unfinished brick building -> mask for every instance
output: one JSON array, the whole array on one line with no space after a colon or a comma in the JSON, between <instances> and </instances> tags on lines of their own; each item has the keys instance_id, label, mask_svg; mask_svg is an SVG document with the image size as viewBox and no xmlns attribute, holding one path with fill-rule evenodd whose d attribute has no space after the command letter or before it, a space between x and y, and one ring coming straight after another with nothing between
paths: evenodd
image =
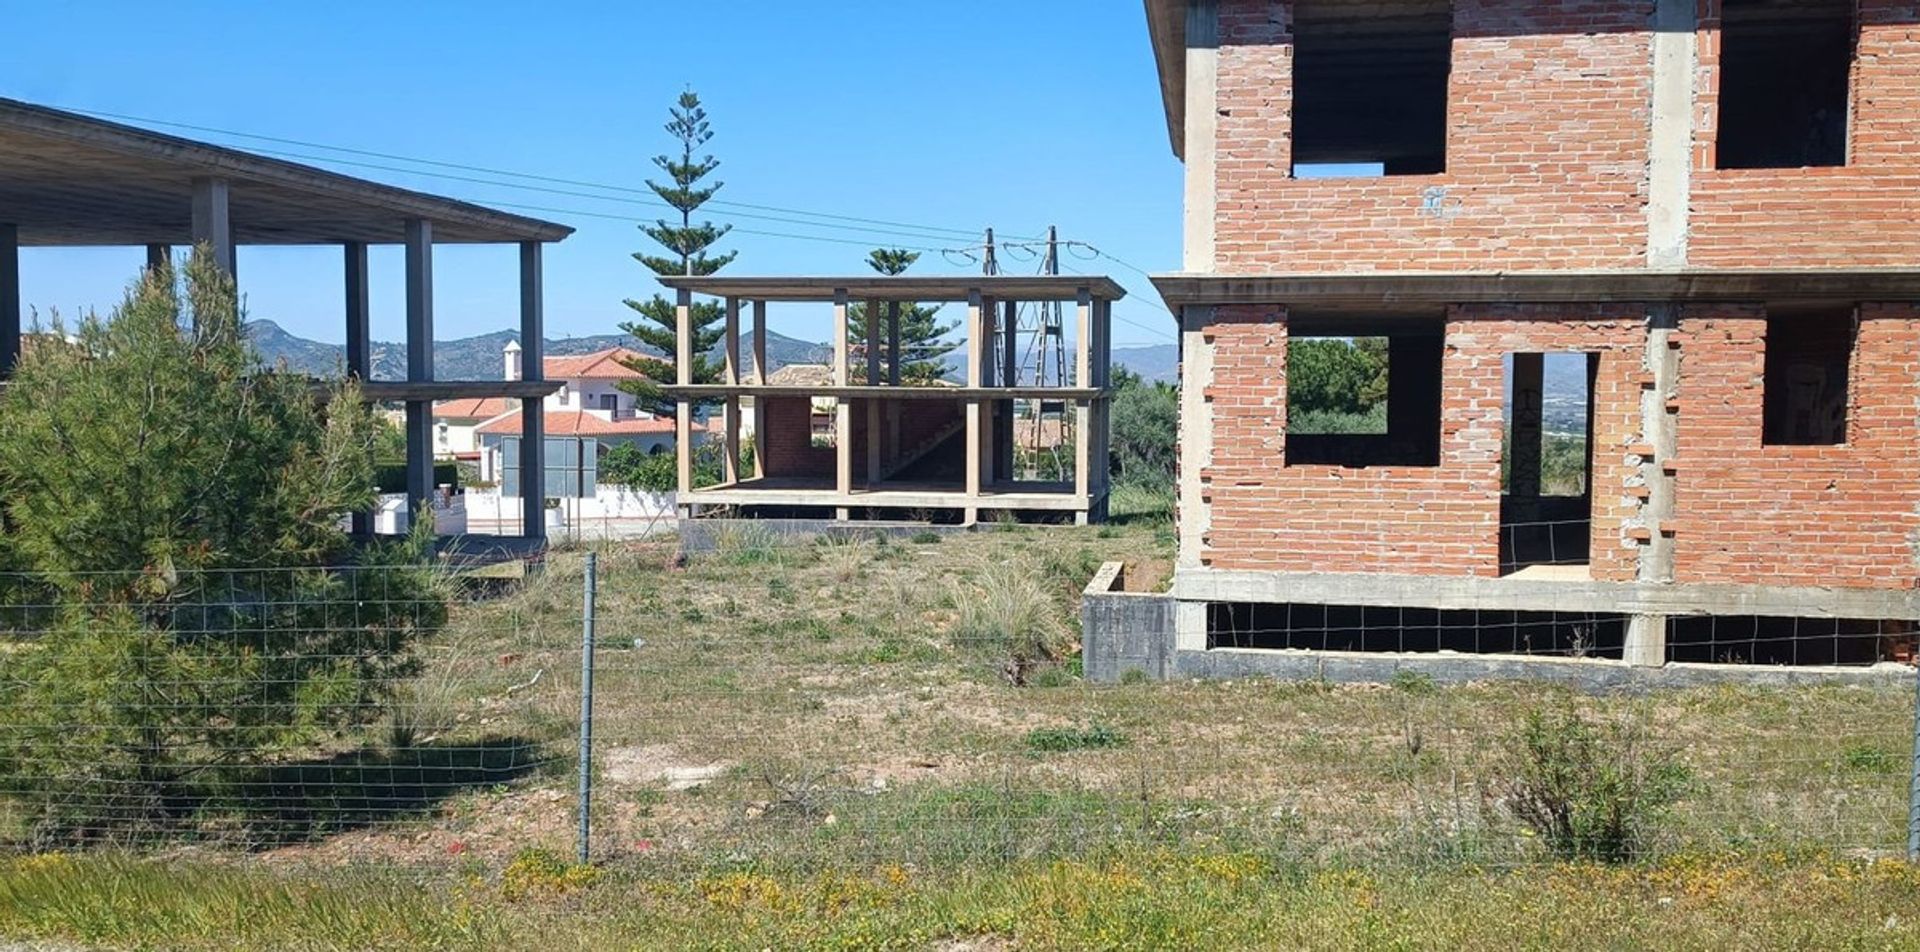
<instances>
[{"instance_id":1,"label":"unfinished brick building","mask_svg":"<svg viewBox=\"0 0 1920 952\"><path fill-rule=\"evenodd\" d=\"M1747 662L1818 666L1910 658L1920 557L1920 6L1908 0L1146 0L1173 144L1186 166L1183 272L1155 278L1182 327L1180 539L1171 640L1152 665L1187 674L1325 669L1332 652L1408 652L1469 674L1515 663L1496 654L1561 658L1542 667L1616 679L1672 662ZM1289 416L1288 352L1302 338L1383 339L1388 369L1384 427L1368 432L1303 432ZM1558 443L1583 448L1571 488L1542 485L1543 402L1564 412Z\"/></svg>"}]
</instances>

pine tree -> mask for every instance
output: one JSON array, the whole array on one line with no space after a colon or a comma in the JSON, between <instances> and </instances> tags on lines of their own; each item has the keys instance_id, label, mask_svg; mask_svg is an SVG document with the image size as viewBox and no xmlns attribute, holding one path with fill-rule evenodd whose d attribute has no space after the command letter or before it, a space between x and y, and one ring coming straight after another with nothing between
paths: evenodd
<instances>
[{"instance_id":1,"label":"pine tree","mask_svg":"<svg viewBox=\"0 0 1920 952\"><path fill-rule=\"evenodd\" d=\"M960 343L942 339L958 326L958 322L943 323L936 318L940 309L902 301L900 315L901 337L901 380L904 385L925 386L945 375L948 369L943 357L957 348ZM901 249L879 248L870 253L866 263L879 273L890 276L901 274L917 261L919 253ZM854 360L855 367L863 366L868 310L863 303L849 306L849 337L852 348L863 358ZM884 304L879 314L882 368L886 373L888 331L887 308Z\"/></svg>"},{"instance_id":2,"label":"pine tree","mask_svg":"<svg viewBox=\"0 0 1920 952\"><path fill-rule=\"evenodd\" d=\"M632 257L656 275L712 275L734 259L734 251L711 256L706 251L730 230L732 226L693 221L693 214L725 184L717 181L705 186L698 184L717 168L720 162L709 154L696 159L694 153L713 136L697 94L687 90L669 110L671 119L664 128L681 145L679 156L657 155L652 162L670 178L670 184L646 181L655 194L680 213L678 225L664 219L638 227L670 253L661 256L636 251ZM674 382L677 368L676 311L675 303L656 293L649 301L624 300L641 318L622 324L620 329L665 357L645 356L627 364L646 378L625 382L621 387L658 414L671 411L673 404L660 389L660 384ZM698 384L717 382L723 366L709 355L724 334L724 304L715 301L695 300L691 306L692 342L691 380Z\"/></svg>"}]
</instances>

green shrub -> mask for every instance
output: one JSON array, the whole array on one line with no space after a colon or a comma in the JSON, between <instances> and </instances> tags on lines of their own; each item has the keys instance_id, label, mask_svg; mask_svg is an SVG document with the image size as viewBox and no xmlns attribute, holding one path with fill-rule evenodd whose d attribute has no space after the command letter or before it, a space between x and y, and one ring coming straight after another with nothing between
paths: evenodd
<instances>
[{"instance_id":1,"label":"green shrub","mask_svg":"<svg viewBox=\"0 0 1920 952\"><path fill-rule=\"evenodd\" d=\"M909 541L915 544L939 544L942 540L941 534L931 529L924 529L916 532L911 536Z\"/></svg>"},{"instance_id":2,"label":"green shrub","mask_svg":"<svg viewBox=\"0 0 1920 952\"><path fill-rule=\"evenodd\" d=\"M1625 720L1591 721L1569 708L1550 713L1531 711L1507 741L1491 785L1503 809L1539 836L1552 853L1564 859L1621 863L1645 856L1652 844L1652 836L1674 803L1685 795L1691 773L1670 753L1653 747L1639 723Z\"/></svg>"},{"instance_id":3,"label":"green shrub","mask_svg":"<svg viewBox=\"0 0 1920 952\"><path fill-rule=\"evenodd\" d=\"M1030 560L1015 557L985 563L972 581L958 580L951 599L958 613L950 632L958 648L990 658L1009 682L1023 686L1035 670L1064 658L1071 649L1071 638L1059 608Z\"/></svg>"},{"instance_id":4,"label":"green shrub","mask_svg":"<svg viewBox=\"0 0 1920 952\"><path fill-rule=\"evenodd\" d=\"M374 484L380 493L403 493L407 492L406 467L405 462L381 462L375 464L373 471ZM434 463L432 480L434 486L451 485L457 490L464 485L458 464L451 461L443 461Z\"/></svg>"},{"instance_id":5,"label":"green shrub","mask_svg":"<svg viewBox=\"0 0 1920 952\"><path fill-rule=\"evenodd\" d=\"M1026 735L1025 744L1032 751L1046 753L1109 749L1126 746L1130 741L1126 735L1106 725L1096 722L1084 727L1041 728L1032 730Z\"/></svg>"},{"instance_id":6,"label":"green shrub","mask_svg":"<svg viewBox=\"0 0 1920 952\"><path fill-rule=\"evenodd\" d=\"M265 370L242 332L232 284L201 250L189 262L183 287L166 268L145 274L109 319L87 318L71 339L31 350L0 399L0 467L9 549L17 567L44 581L52 608L37 637L0 651L0 787L26 802L42 841L142 835L188 818L250 768L308 750L381 718L393 684L416 670L409 644L445 623L446 595L422 561L432 542L431 522L423 520L408 543L355 550L339 525L341 514L372 507L370 457L378 436L371 414L351 382L340 385L322 401L306 378Z\"/></svg>"},{"instance_id":7,"label":"green shrub","mask_svg":"<svg viewBox=\"0 0 1920 952\"><path fill-rule=\"evenodd\" d=\"M1901 757L1869 743L1857 743L1847 747L1843 753L1843 764L1851 772L1875 775L1891 775L1901 766Z\"/></svg>"}]
</instances>

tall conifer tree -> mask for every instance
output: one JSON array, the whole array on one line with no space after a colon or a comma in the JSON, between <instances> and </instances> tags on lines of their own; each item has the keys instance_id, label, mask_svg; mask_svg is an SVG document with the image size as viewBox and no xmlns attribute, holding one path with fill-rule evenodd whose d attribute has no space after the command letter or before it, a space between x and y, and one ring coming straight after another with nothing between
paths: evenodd
<instances>
[{"instance_id":1,"label":"tall conifer tree","mask_svg":"<svg viewBox=\"0 0 1920 952\"><path fill-rule=\"evenodd\" d=\"M939 308L904 302L901 306L901 376L903 384L923 386L941 378L948 369L944 357L960 344L943 338L958 326L958 321L943 323L937 318ZM866 261L869 266L883 275L900 275L918 260L919 253L901 249L878 248L872 251ZM865 305L856 303L849 307L849 338L856 351L865 347L867 314ZM879 316L883 366L887 356L886 343L888 339L887 308L883 305Z\"/></svg>"},{"instance_id":2,"label":"tall conifer tree","mask_svg":"<svg viewBox=\"0 0 1920 952\"><path fill-rule=\"evenodd\" d=\"M638 227L666 250L667 254L634 253L633 257L655 275L712 275L734 259L735 252L710 255L708 251L732 226L693 221L694 213L725 184L717 180L706 186L699 184L720 165L711 154L695 158L695 152L713 136L698 96L689 89L672 105L665 129L679 144L679 155L657 155L652 162L670 178L666 185L649 179L646 183L662 200L679 212L678 224L664 218ZM659 386L676 380L676 308L674 302L657 293L645 302L627 298L624 303L640 316L620 326L622 330L665 357L648 356L630 361L628 366L645 375L645 379L624 382L621 386L657 413L667 412L673 407ZM692 337L691 380L700 384L716 382L723 368L709 355L724 334L722 302L695 299L691 308Z\"/></svg>"}]
</instances>

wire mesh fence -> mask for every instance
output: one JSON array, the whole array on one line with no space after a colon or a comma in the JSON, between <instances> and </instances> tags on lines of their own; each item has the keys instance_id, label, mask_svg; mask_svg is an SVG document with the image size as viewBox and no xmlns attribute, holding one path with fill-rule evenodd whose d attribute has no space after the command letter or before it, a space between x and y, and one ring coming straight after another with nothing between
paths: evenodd
<instances>
[{"instance_id":1,"label":"wire mesh fence","mask_svg":"<svg viewBox=\"0 0 1920 952\"><path fill-rule=\"evenodd\" d=\"M553 554L526 573L404 566L182 574L179 578L5 578L0 641L0 843L12 850L199 847L255 856L424 864L589 846L593 861L647 865L942 868L1134 850L1253 851L1315 862L1462 862L1488 866L1697 853L1807 852L1900 856L1907 842L1914 708L1913 682L1720 687L1595 696L1519 681L1444 688L1411 672L1375 688L1253 680L1092 685L1077 677L1074 596L1103 560L1132 559L1149 585L1158 538L1146 532L1018 528L957 534L781 536L751 527L715 530L711 551L685 556L665 541Z\"/></svg>"}]
</instances>

